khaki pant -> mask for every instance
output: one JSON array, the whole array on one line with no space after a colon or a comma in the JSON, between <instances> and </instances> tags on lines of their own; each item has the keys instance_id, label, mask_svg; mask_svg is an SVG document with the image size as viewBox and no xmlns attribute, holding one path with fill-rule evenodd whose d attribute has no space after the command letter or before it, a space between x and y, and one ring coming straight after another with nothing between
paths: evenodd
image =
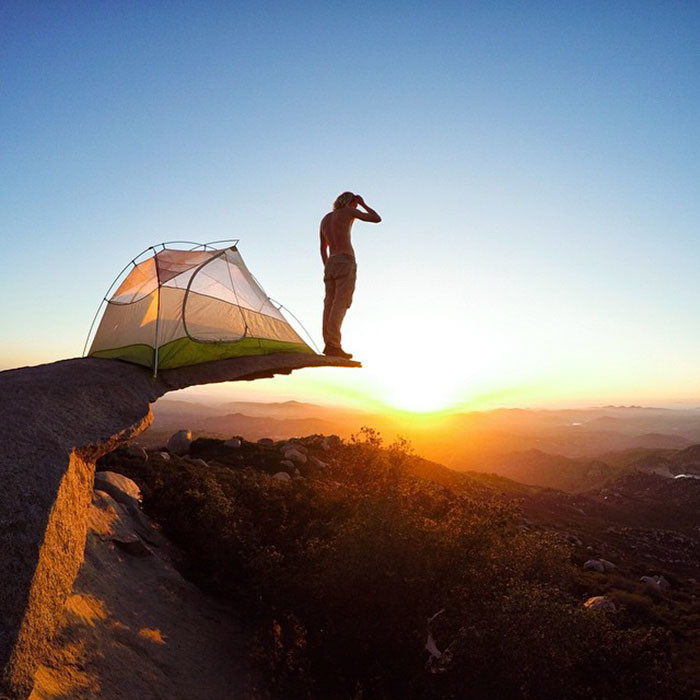
<instances>
[{"instance_id":1,"label":"khaki pant","mask_svg":"<svg viewBox=\"0 0 700 700\"><path fill-rule=\"evenodd\" d=\"M325 291L323 322L323 335L326 346L341 348L341 326L347 310L351 306L353 294L355 288L357 265L355 259L352 255L343 253L330 256L326 262L324 275Z\"/></svg>"}]
</instances>

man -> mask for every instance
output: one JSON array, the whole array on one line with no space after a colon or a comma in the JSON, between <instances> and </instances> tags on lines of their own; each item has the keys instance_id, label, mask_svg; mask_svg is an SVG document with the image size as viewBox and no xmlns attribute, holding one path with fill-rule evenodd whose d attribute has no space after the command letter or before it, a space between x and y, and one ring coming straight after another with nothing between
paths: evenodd
<instances>
[{"instance_id":1,"label":"man","mask_svg":"<svg viewBox=\"0 0 700 700\"><path fill-rule=\"evenodd\" d=\"M323 320L324 354L348 359L352 357L352 353L346 353L341 346L341 327L346 311L350 307L355 286L357 266L351 240L351 228L356 219L378 224L382 220L376 211L366 205L362 197L351 192L344 192L335 199L332 211L325 215L320 224L320 252L324 267L325 298ZM358 210L358 205L366 211Z\"/></svg>"}]
</instances>

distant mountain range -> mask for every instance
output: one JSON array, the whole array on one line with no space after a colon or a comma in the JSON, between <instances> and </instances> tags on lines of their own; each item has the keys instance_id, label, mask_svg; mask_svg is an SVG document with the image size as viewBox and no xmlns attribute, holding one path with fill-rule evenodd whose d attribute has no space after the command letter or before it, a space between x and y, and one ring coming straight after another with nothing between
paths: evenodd
<instances>
[{"instance_id":1,"label":"distant mountain range","mask_svg":"<svg viewBox=\"0 0 700 700\"><path fill-rule=\"evenodd\" d=\"M700 445L694 445L680 450L649 448L638 448L605 454L596 459L573 458L547 453L536 449L503 455L484 463L485 468L495 473L525 484L544 486L570 492L581 492L603 487L610 482L624 475L637 472L670 478L684 474L700 474Z\"/></svg>"},{"instance_id":2,"label":"distant mountain range","mask_svg":"<svg viewBox=\"0 0 700 700\"><path fill-rule=\"evenodd\" d=\"M154 420L151 427L140 439L143 444L154 445L175 430L188 429L201 436L226 437L240 435L251 440L267 437L278 439L316 433L330 434L335 433L347 437L351 432L359 430L363 423L355 412L293 401L275 403L231 402L215 405L163 399L153 406Z\"/></svg>"},{"instance_id":3,"label":"distant mountain range","mask_svg":"<svg viewBox=\"0 0 700 700\"><path fill-rule=\"evenodd\" d=\"M548 410L504 409L448 415L440 418L428 417L424 420L406 419L399 414L383 415L293 401L273 403L229 402L217 405L165 399L154 405L154 424L138 441L147 446L163 445L172 432L183 428L192 430L195 435L226 438L237 435L253 440L268 437L276 440L313 434L337 434L346 439L365 425L378 429L389 441L397 435L406 436L419 454L455 469L495 473L522 483L549 487L574 492L598 488L624 473L636 470L668 476L686 471L700 472L700 428L700 409L678 410L637 407L608 407L585 409Z\"/></svg>"}]
</instances>

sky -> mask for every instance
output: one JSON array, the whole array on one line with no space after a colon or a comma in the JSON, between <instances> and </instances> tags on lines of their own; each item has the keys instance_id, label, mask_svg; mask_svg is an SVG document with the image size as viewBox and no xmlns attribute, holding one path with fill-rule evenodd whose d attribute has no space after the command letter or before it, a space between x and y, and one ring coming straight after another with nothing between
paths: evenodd
<instances>
[{"instance_id":1,"label":"sky","mask_svg":"<svg viewBox=\"0 0 700 700\"><path fill-rule=\"evenodd\" d=\"M343 189L358 192L383 216L382 224L356 223L353 233L358 262L358 288L344 327L344 344L364 365L363 370L308 369L288 377L210 388L211 396L266 400L282 398L414 410L603 402L700 402L700 273L700 4L689 2L258 2L6 2L0 3L0 241L2 245L0 369L80 356L92 316L113 278L139 251L161 241L240 239L239 251L270 296L292 309L320 346L323 287L317 223Z\"/></svg>"}]
</instances>

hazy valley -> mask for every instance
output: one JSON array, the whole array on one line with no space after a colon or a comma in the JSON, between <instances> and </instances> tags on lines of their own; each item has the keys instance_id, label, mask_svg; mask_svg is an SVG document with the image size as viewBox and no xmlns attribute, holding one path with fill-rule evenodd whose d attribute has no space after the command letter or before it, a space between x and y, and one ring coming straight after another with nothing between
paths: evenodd
<instances>
[{"instance_id":1,"label":"hazy valley","mask_svg":"<svg viewBox=\"0 0 700 700\"><path fill-rule=\"evenodd\" d=\"M281 403L233 402L216 405L164 399L154 406L153 426L137 440L145 446L155 446L164 442L173 432L182 428L190 429L195 436L226 438L236 434L251 440L267 437L277 440L312 434L337 434L346 439L365 426L371 426L389 439L401 436L409 440L416 453L459 471L492 472L523 483L576 491L598 487L629 469L660 473L669 476L687 471L700 471L700 455L684 449L700 442L700 409L675 410L637 407L607 407L586 409L548 410L507 409L459 414L415 416L408 414L385 414L367 413L292 401Z\"/></svg>"}]
</instances>

